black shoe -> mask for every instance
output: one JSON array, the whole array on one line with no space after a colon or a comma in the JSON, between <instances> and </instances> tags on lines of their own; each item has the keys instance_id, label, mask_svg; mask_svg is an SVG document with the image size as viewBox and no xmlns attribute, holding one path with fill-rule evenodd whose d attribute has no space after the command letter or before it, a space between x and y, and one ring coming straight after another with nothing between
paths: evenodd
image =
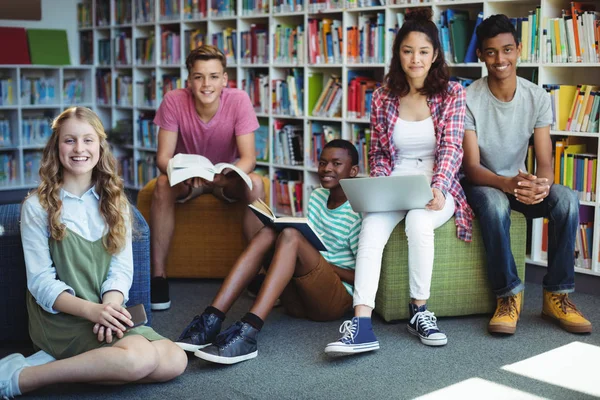
<instances>
[{"instance_id":1,"label":"black shoe","mask_svg":"<svg viewBox=\"0 0 600 400\"><path fill-rule=\"evenodd\" d=\"M169 293L169 286L168 282L166 278L160 277L155 277L151 279L151 309L155 311L166 310L170 308L171 304Z\"/></svg>"},{"instance_id":2,"label":"black shoe","mask_svg":"<svg viewBox=\"0 0 600 400\"><path fill-rule=\"evenodd\" d=\"M257 346L257 336L259 331L249 324L238 321L223 332L219 334L212 345L196 351L194 355L207 361L223 364L232 364L251 359L256 357L258 353Z\"/></svg>"},{"instance_id":3,"label":"black shoe","mask_svg":"<svg viewBox=\"0 0 600 400\"><path fill-rule=\"evenodd\" d=\"M190 324L185 329L175 343L184 350L187 351L194 352L213 343L221 329L222 320L218 318L215 314L204 314L200 315L196 315Z\"/></svg>"}]
</instances>

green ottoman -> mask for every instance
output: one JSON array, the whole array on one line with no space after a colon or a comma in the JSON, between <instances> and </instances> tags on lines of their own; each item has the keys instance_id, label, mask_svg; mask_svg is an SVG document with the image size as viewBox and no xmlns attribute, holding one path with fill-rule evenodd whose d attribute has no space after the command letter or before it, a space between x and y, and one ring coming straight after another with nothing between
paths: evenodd
<instances>
[{"instance_id":1,"label":"green ottoman","mask_svg":"<svg viewBox=\"0 0 600 400\"><path fill-rule=\"evenodd\" d=\"M484 246L478 222L475 218L473 225L473 241L469 244L457 238L454 217L442 226L435 230L435 255L430 297L427 307L434 312L436 316L456 316L495 312L496 301L487 280L485 253ZM394 230L384 250L380 280L374 310L387 321L408 319L408 304L410 300L408 282L408 246L405 231L405 224L403 220ZM527 228L526 220L521 213L511 212L511 246L520 278L524 279Z\"/></svg>"}]
</instances>

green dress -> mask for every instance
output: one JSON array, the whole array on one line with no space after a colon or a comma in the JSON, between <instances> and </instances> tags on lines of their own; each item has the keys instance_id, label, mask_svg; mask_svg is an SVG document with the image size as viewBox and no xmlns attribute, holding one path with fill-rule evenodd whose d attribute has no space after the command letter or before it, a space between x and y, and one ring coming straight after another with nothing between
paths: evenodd
<instances>
[{"instance_id":1,"label":"green dress","mask_svg":"<svg viewBox=\"0 0 600 400\"><path fill-rule=\"evenodd\" d=\"M57 278L73 288L77 297L96 303L101 303L101 287L108 274L112 255L107 252L100 238L92 243L67 228L65 238L60 241L49 238L49 246L50 254L56 269ZM27 295L27 305L29 316L29 331L32 341L36 347L45 351L57 359L69 358L87 351L105 346L111 346L119 340L113 339L113 343L99 342L96 335L92 331L94 323L86 319L65 313L51 314L40 307L28 290ZM125 336L140 334L150 341L165 339L151 328L146 326L142 326L126 331Z\"/></svg>"}]
</instances>

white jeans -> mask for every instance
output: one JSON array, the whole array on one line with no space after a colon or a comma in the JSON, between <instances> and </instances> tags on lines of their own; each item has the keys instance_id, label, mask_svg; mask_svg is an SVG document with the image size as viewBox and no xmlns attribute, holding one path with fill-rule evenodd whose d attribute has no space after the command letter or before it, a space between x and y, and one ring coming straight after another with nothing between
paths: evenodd
<instances>
[{"instance_id":1,"label":"white jeans","mask_svg":"<svg viewBox=\"0 0 600 400\"><path fill-rule=\"evenodd\" d=\"M408 211L400 211L369 213L364 217L360 234L356 262L353 305L365 305L374 309L376 296L380 275L383 250L395 226L406 217L405 230L408 241L408 258L410 298L418 300L427 300L430 295L430 288L434 257L434 230L442 225L452 217L455 207L453 196L447 192L444 206L441 210L435 211L423 209L416 209Z\"/></svg>"}]
</instances>

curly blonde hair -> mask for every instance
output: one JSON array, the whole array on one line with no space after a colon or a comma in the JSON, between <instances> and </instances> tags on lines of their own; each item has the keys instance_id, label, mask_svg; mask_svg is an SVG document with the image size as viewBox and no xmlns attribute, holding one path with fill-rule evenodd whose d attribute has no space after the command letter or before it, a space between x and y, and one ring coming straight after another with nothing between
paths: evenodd
<instances>
[{"instance_id":1,"label":"curly blonde hair","mask_svg":"<svg viewBox=\"0 0 600 400\"><path fill-rule=\"evenodd\" d=\"M109 253L114 255L125 247L127 233L125 216L130 214L129 204L123 189L123 182L117 173L117 162L110 150L104 128L98 116L90 109L83 107L71 107L60 114L52 123L52 134L43 151L39 173L41 183L33 193L37 193L41 206L47 211L50 234L56 240L62 240L66 233L66 225L60 221L62 206L60 193L63 183L63 167L59 159L59 139L61 128L67 120L74 118L90 124L98 135L100 146L99 160L92 173L92 181L99 196L99 202L100 212L107 226L107 231L102 240L104 246Z\"/></svg>"}]
</instances>

